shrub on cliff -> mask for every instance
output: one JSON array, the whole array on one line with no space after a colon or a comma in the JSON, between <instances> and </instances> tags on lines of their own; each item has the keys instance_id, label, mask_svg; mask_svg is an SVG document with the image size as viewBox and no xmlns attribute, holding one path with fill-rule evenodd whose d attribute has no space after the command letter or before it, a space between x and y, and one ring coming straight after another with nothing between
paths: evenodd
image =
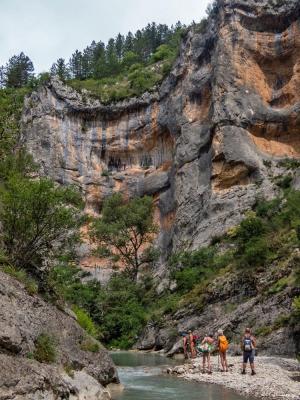
<instances>
[{"instance_id":1,"label":"shrub on cliff","mask_svg":"<svg viewBox=\"0 0 300 400\"><path fill-rule=\"evenodd\" d=\"M34 352L32 354L33 358L42 363L54 363L56 359L56 342L53 337L52 337L45 333L41 333L36 339Z\"/></svg>"}]
</instances>

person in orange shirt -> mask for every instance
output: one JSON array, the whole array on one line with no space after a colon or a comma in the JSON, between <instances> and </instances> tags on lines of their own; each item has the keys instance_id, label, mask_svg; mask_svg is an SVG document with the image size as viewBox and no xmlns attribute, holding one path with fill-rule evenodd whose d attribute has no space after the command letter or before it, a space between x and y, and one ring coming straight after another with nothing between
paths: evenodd
<instances>
[{"instance_id":1,"label":"person in orange shirt","mask_svg":"<svg viewBox=\"0 0 300 400\"><path fill-rule=\"evenodd\" d=\"M218 332L218 346L220 361L221 359L222 372L228 372L228 366L227 359L226 355L229 344L227 339L224 334L222 329L219 329Z\"/></svg>"}]
</instances>

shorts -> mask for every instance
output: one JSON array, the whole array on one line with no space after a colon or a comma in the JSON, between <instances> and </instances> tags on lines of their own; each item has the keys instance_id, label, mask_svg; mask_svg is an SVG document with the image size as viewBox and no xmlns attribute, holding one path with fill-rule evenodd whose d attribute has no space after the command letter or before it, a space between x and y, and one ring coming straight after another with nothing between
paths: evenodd
<instances>
[{"instance_id":1,"label":"shorts","mask_svg":"<svg viewBox=\"0 0 300 400\"><path fill-rule=\"evenodd\" d=\"M246 363L248 362L248 359L250 363L253 363L254 361L255 351L253 350L249 351L244 351L243 354L243 362Z\"/></svg>"}]
</instances>

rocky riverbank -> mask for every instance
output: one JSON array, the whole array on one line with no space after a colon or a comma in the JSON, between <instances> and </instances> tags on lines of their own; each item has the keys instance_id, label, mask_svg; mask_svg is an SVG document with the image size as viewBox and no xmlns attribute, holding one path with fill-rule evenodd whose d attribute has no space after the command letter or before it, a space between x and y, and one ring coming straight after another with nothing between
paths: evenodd
<instances>
[{"instance_id":1,"label":"rocky riverbank","mask_svg":"<svg viewBox=\"0 0 300 400\"><path fill-rule=\"evenodd\" d=\"M62 311L36 294L29 294L23 284L0 270L0 400L12 399L17 400L25 399L30 400L60 400L68 398L70 400L80 400L88 398L92 400L110 400L109 392L105 387L111 383L119 383L117 371L108 352L101 345L79 326L74 315L68 310ZM50 340L37 348L37 339L43 335ZM51 361L44 358L49 354L50 350L55 356Z\"/></svg>"},{"instance_id":2,"label":"rocky riverbank","mask_svg":"<svg viewBox=\"0 0 300 400\"><path fill-rule=\"evenodd\" d=\"M300 365L296 360L279 358L265 357L256 357L256 369L257 375L251 376L250 371L245 375L241 375L241 357L228 357L229 365L229 373L222 373L218 367L218 357L212 357L213 371L211 375L201 373L202 359L198 358L188 363L168 369L167 373L192 381L204 382L222 385L237 392L242 395L249 396L256 398L277 400L281 399L292 400L300 400L300 382L296 380L300 378Z\"/></svg>"}]
</instances>

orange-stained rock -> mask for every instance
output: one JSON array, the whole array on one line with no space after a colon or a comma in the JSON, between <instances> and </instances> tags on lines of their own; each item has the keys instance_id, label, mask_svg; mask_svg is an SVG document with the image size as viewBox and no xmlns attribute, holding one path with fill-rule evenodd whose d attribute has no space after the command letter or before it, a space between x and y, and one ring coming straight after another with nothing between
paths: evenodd
<instances>
[{"instance_id":1,"label":"orange-stained rock","mask_svg":"<svg viewBox=\"0 0 300 400\"><path fill-rule=\"evenodd\" d=\"M23 117L23 137L29 150L41 167L41 173L48 175L63 184L75 184L81 188L86 202L86 212L96 214L100 212L103 199L115 192L121 192L126 199L147 194L155 196L155 218L161 228L156 241L162 255L157 274L166 274L165 262L171 252L184 248L197 248L210 242L211 238L223 234L227 229L241 221L243 214L253 206L257 196L271 198L277 191L272 178L274 174L287 172L277 164L280 158L293 157L300 158L300 5L298 0L283 0L277 3L266 0L219 0L218 14L209 18L207 29L201 32L191 28L182 41L179 56L170 73L157 90L142 96L106 106L91 98L82 99L81 95L55 79L26 99ZM88 253L86 264L93 264Z\"/></svg>"}]
</instances>

